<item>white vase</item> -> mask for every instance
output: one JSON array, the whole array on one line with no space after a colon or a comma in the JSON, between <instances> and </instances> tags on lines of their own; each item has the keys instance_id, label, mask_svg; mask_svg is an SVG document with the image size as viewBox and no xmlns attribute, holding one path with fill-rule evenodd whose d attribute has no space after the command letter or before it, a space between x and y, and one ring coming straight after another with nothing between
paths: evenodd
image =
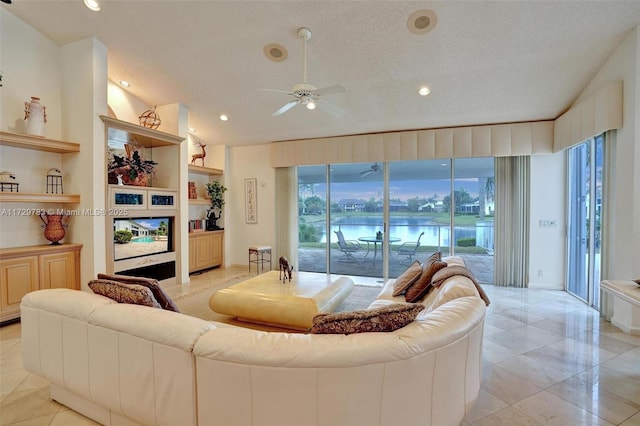
<instances>
[{"instance_id":1,"label":"white vase","mask_svg":"<svg viewBox=\"0 0 640 426\"><path fill-rule=\"evenodd\" d=\"M25 120L27 120L27 132L29 135L44 136L44 125L47 121L46 116L46 107L40 104L40 98L36 97L31 97L31 102L25 102Z\"/></svg>"}]
</instances>

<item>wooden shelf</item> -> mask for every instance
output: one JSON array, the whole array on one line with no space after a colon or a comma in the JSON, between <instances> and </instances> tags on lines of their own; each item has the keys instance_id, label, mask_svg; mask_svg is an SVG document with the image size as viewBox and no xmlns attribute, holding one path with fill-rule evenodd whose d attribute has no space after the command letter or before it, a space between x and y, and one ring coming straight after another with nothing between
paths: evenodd
<instances>
[{"instance_id":1,"label":"wooden shelf","mask_svg":"<svg viewBox=\"0 0 640 426\"><path fill-rule=\"evenodd\" d=\"M106 126L108 133L108 139L122 143L131 143L149 148L174 145L179 145L185 138L153 129L147 128L142 126L105 116L99 116Z\"/></svg>"},{"instance_id":2,"label":"wooden shelf","mask_svg":"<svg viewBox=\"0 0 640 426\"><path fill-rule=\"evenodd\" d=\"M210 200L202 198L203 199L198 198L200 199L190 199L188 200L190 205L208 205L210 204Z\"/></svg>"},{"instance_id":3,"label":"wooden shelf","mask_svg":"<svg viewBox=\"0 0 640 426\"><path fill-rule=\"evenodd\" d=\"M18 202L41 203L80 203L80 194L58 194L36 193L12 192L0 192L0 202Z\"/></svg>"},{"instance_id":4,"label":"wooden shelf","mask_svg":"<svg viewBox=\"0 0 640 426\"><path fill-rule=\"evenodd\" d=\"M80 144L69 142L44 138L36 136L18 134L0 131L0 145L43 151L57 153L75 153L80 152Z\"/></svg>"},{"instance_id":5,"label":"wooden shelf","mask_svg":"<svg viewBox=\"0 0 640 426\"><path fill-rule=\"evenodd\" d=\"M223 170L219 169L200 166L190 164L189 166L188 164L188 172L193 173L195 173L207 175L221 175L223 174Z\"/></svg>"}]
</instances>

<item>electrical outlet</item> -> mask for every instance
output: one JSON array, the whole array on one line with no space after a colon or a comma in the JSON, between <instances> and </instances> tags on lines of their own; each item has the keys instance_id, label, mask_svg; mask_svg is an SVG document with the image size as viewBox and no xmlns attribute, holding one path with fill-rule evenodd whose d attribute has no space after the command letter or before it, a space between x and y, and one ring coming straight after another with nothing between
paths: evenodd
<instances>
[{"instance_id":1,"label":"electrical outlet","mask_svg":"<svg viewBox=\"0 0 640 426\"><path fill-rule=\"evenodd\" d=\"M537 272L537 276L539 277L543 277L543 271L542 269L538 269Z\"/></svg>"},{"instance_id":2,"label":"electrical outlet","mask_svg":"<svg viewBox=\"0 0 640 426\"><path fill-rule=\"evenodd\" d=\"M557 220L541 220L543 219L539 220L539 227L556 227L557 225Z\"/></svg>"}]
</instances>

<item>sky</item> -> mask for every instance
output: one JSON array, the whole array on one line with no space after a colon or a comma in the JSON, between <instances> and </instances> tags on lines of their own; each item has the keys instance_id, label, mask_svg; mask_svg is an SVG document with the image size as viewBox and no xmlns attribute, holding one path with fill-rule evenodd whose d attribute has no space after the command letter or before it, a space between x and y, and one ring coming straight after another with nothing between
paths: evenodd
<instances>
[{"instance_id":1,"label":"sky","mask_svg":"<svg viewBox=\"0 0 640 426\"><path fill-rule=\"evenodd\" d=\"M403 201L417 197L427 199L431 197L435 194L441 200L450 194L450 180L446 179L436 180L415 180L417 181L406 180L395 182L390 182L389 191L391 199L399 199ZM383 185L381 181L376 182L351 182L333 183L331 187L331 194L332 202L336 202L342 199L355 199L368 200L371 198L378 200L382 198L383 190ZM455 182L456 189L464 188L474 199L478 197L478 179L457 179ZM315 194L321 198L326 200L326 186L323 182L315 185ZM305 196L311 195L308 191Z\"/></svg>"}]
</instances>

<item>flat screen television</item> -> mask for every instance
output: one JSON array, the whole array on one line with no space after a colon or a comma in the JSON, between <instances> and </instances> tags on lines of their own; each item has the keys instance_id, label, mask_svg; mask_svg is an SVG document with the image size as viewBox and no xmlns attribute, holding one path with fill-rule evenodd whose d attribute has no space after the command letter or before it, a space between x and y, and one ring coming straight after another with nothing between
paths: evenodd
<instances>
[{"instance_id":1,"label":"flat screen television","mask_svg":"<svg viewBox=\"0 0 640 426\"><path fill-rule=\"evenodd\" d=\"M133 218L113 218L114 261L146 256L161 253L173 251L173 226L174 217L137 217Z\"/></svg>"}]
</instances>

